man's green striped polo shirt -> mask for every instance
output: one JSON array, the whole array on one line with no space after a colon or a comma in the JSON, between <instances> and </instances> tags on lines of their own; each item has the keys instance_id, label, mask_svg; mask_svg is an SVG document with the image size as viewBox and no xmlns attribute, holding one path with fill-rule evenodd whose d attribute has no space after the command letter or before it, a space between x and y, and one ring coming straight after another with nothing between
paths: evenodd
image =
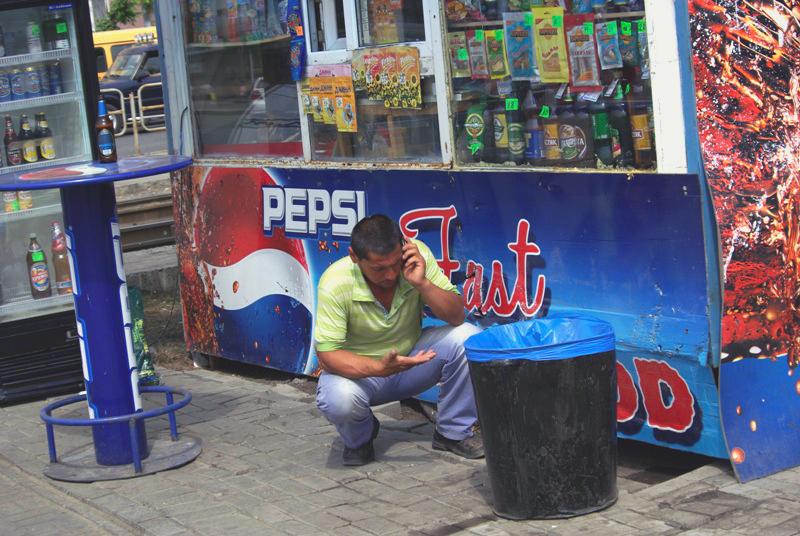
<instances>
[{"instance_id":1,"label":"man's green striped polo shirt","mask_svg":"<svg viewBox=\"0 0 800 536\"><path fill-rule=\"evenodd\" d=\"M424 303L420 294L401 275L389 312L378 302L367 284L358 266L348 256L332 264L323 274L318 285L315 332L315 346L317 351L330 351L342 349L373 358L379 358L394 348L402 355L408 355L421 335L421 322ZM429 248L420 241L414 240L426 263L426 278L440 288L458 294L456 287L444 276Z\"/></svg>"}]
</instances>

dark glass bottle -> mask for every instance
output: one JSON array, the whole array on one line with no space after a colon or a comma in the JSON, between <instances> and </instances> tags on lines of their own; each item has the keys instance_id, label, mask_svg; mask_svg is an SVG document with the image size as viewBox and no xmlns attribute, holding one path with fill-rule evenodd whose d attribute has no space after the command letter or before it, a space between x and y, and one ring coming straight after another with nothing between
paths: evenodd
<instances>
[{"instance_id":1,"label":"dark glass bottle","mask_svg":"<svg viewBox=\"0 0 800 536\"><path fill-rule=\"evenodd\" d=\"M98 115L95 125L98 153L98 160L102 163L112 163L117 161L117 150L116 146L112 120L108 114L106 105L102 97L98 98Z\"/></svg>"},{"instance_id":2,"label":"dark glass bottle","mask_svg":"<svg viewBox=\"0 0 800 536\"><path fill-rule=\"evenodd\" d=\"M624 100L622 88L622 83L619 83L615 89L615 93L609 108L609 120L612 131L612 137L615 137L613 148L615 167L629 168L633 166L633 142L631 128L626 104Z\"/></svg>"},{"instance_id":3,"label":"dark glass bottle","mask_svg":"<svg viewBox=\"0 0 800 536\"><path fill-rule=\"evenodd\" d=\"M14 129L11 116L7 115L4 117L5 123L4 143L6 152L6 161L8 166L19 165L23 163L22 148L17 135Z\"/></svg>"}]
</instances>

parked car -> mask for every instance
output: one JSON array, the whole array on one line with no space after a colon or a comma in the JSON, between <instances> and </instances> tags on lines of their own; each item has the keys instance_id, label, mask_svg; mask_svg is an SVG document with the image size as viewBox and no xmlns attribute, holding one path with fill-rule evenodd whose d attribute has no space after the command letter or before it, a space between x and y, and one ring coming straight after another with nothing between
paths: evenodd
<instances>
[{"instance_id":1,"label":"parked car","mask_svg":"<svg viewBox=\"0 0 800 536\"><path fill-rule=\"evenodd\" d=\"M161 82L161 66L158 47L155 43L141 46L133 46L120 51L113 63L100 82L100 89L116 89L121 92L125 100L126 117L132 117L128 95L132 93L136 94L142 85ZM163 105L164 101L162 86L145 88L142 92L142 102L144 106L150 106ZM102 94L110 112L122 109L119 95L116 91ZM120 122L121 116L112 113L115 131L119 132L122 128ZM145 111L145 117L162 114L164 110L157 109Z\"/></svg>"},{"instance_id":2,"label":"parked car","mask_svg":"<svg viewBox=\"0 0 800 536\"><path fill-rule=\"evenodd\" d=\"M121 51L132 46L155 42L157 39L157 30L155 26L150 27L121 29L115 30L94 32L93 37L94 47L97 64L98 76L100 80Z\"/></svg>"}]
</instances>

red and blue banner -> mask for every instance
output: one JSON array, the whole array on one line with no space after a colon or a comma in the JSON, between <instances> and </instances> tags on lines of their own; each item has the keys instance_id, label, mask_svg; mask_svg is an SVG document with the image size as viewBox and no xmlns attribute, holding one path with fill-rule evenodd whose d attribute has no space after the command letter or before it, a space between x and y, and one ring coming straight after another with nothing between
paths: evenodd
<instances>
[{"instance_id":1,"label":"red and blue banner","mask_svg":"<svg viewBox=\"0 0 800 536\"><path fill-rule=\"evenodd\" d=\"M404 233L430 245L443 271L461 290L469 321L485 326L564 311L579 311L611 322L617 339L619 393L618 414L620 436L718 457L726 457L720 429L716 386L712 369L708 366L709 342L708 298L698 176L688 175L634 175L599 173L543 173L341 170L209 167L195 166L174 188L186 340L191 350L310 376L318 372L312 344L315 285L327 266L347 254L351 227L365 214L384 213L398 220Z\"/></svg>"}]
</instances>

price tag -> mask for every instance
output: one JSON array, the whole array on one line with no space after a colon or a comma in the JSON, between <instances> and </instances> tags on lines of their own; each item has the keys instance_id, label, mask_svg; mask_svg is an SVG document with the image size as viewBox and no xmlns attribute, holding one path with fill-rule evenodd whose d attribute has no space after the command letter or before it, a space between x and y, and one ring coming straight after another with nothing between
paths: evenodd
<instances>
[{"instance_id":1,"label":"price tag","mask_svg":"<svg viewBox=\"0 0 800 536\"><path fill-rule=\"evenodd\" d=\"M501 29L499 29L494 31L494 39L499 41L503 39L503 30Z\"/></svg>"},{"instance_id":2,"label":"price tag","mask_svg":"<svg viewBox=\"0 0 800 536\"><path fill-rule=\"evenodd\" d=\"M629 92L630 94L631 87L629 83L626 83L624 89L624 93L626 96Z\"/></svg>"},{"instance_id":3,"label":"price tag","mask_svg":"<svg viewBox=\"0 0 800 536\"><path fill-rule=\"evenodd\" d=\"M59 34L67 33L68 31L67 23L58 23L56 26L56 32Z\"/></svg>"},{"instance_id":4,"label":"price tag","mask_svg":"<svg viewBox=\"0 0 800 536\"><path fill-rule=\"evenodd\" d=\"M32 252L32 260L35 262L40 262L44 261L44 253L40 251L34 251L36 252Z\"/></svg>"},{"instance_id":5,"label":"price tag","mask_svg":"<svg viewBox=\"0 0 800 536\"><path fill-rule=\"evenodd\" d=\"M303 36L304 34L304 30L302 25L299 25L295 27L295 34L298 36Z\"/></svg>"},{"instance_id":6,"label":"price tag","mask_svg":"<svg viewBox=\"0 0 800 536\"><path fill-rule=\"evenodd\" d=\"M608 22L606 25L607 34L610 35L617 35L618 31L616 20L611 22Z\"/></svg>"},{"instance_id":7,"label":"price tag","mask_svg":"<svg viewBox=\"0 0 800 536\"><path fill-rule=\"evenodd\" d=\"M627 21L621 21L620 24L621 31L622 35L632 35L632 26L631 22Z\"/></svg>"},{"instance_id":8,"label":"price tag","mask_svg":"<svg viewBox=\"0 0 800 536\"><path fill-rule=\"evenodd\" d=\"M583 31L585 35L592 35L594 32L594 24L591 22L585 22L583 25Z\"/></svg>"},{"instance_id":9,"label":"price tag","mask_svg":"<svg viewBox=\"0 0 800 536\"><path fill-rule=\"evenodd\" d=\"M474 142L469 145L469 149L472 155L475 155L477 152L481 147L481 143L479 142Z\"/></svg>"},{"instance_id":10,"label":"price tag","mask_svg":"<svg viewBox=\"0 0 800 536\"><path fill-rule=\"evenodd\" d=\"M480 29L479 29L475 31L475 41L480 42L484 40L484 30Z\"/></svg>"},{"instance_id":11,"label":"price tag","mask_svg":"<svg viewBox=\"0 0 800 536\"><path fill-rule=\"evenodd\" d=\"M34 36L39 36L41 31L40 27L37 25L35 25L31 27L31 34Z\"/></svg>"},{"instance_id":12,"label":"price tag","mask_svg":"<svg viewBox=\"0 0 800 536\"><path fill-rule=\"evenodd\" d=\"M645 19L641 19L635 22L637 22L637 27L638 33L646 33L646 23Z\"/></svg>"},{"instance_id":13,"label":"price tag","mask_svg":"<svg viewBox=\"0 0 800 536\"><path fill-rule=\"evenodd\" d=\"M457 51L457 58L462 61L464 61L468 60L468 53L467 49L463 48L459 48Z\"/></svg>"},{"instance_id":14,"label":"price tag","mask_svg":"<svg viewBox=\"0 0 800 536\"><path fill-rule=\"evenodd\" d=\"M515 111L519 109L519 102L518 98L506 98L505 101L505 107L506 111Z\"/></svg>"},{"instance_id":15,"label":"price tag","mask_svg":"<svg viewBox=\"0 0 800 536\"><path fill-rule=\"evenodd\" d=\"M543 105L540 110L539 117L545 118L549 118L550 116L550 110L549 106L545 105Z\"/></svg>"},{"instance_id":16,"label":"price tag","mask_svg":"<svg viewBox=\"0 0 800 536\"><path fill-rule=\"evenodd\" d=\"M551 20L551 23L554 28L561 28L563 25L563 16L559 15L554 15Z\"/></svg>"},{"instance_id":17,"label":"price tag","mask_svg":"<svg viewBox=\"0 0 800 536\"><path fill-rule=\"evenodd\" d=\"M533 26L533 14L530 12L526 12L524 15L524 24L528 26Z\"/></svg>"}]
</instances>

